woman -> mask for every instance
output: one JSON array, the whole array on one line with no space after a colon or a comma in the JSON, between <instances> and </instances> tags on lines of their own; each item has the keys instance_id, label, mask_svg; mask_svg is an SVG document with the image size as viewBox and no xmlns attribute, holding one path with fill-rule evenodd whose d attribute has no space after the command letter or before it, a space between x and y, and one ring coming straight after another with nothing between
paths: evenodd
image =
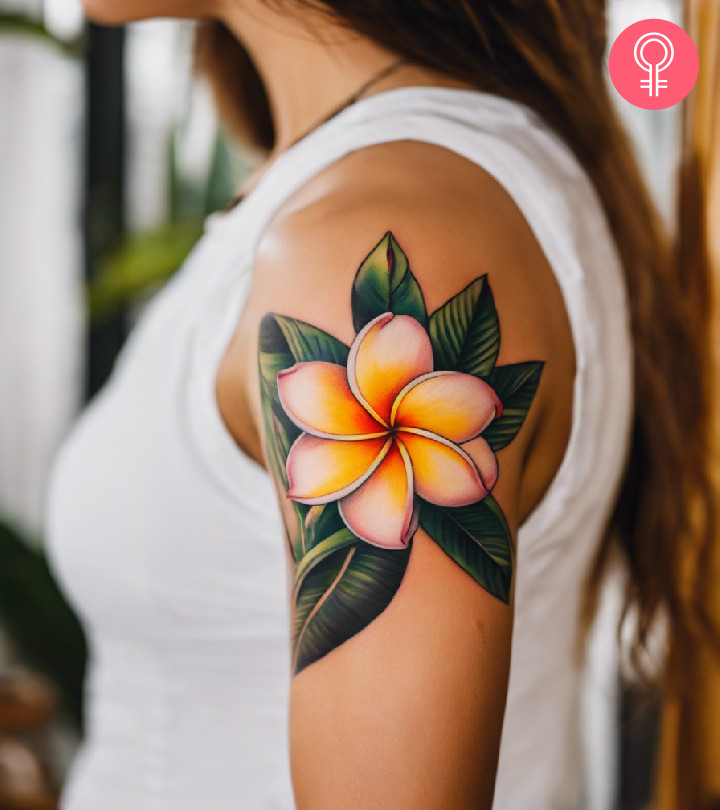
<instances>
[{"instance_id":1,"label":"woman","mask_svg":"<svg viewBox=\"0 0 720 810\"><path fill-rule=\"evenodd\" d=\"M93 654L88 684L89 731L64 795L63 810L134 808L394 808L571 808L580 806L577 707L581 668L573 646L612 546L606 530L628 462L633 417L637 449L615 522L622 531L629 573L628 605L638 607L638 651L653 617L663 608L677 636L687 637L693 616L680 595L678 560L703 533L702 521L689 525L685 504L704 495L705 398L699 348L705 323L689 306L603 82L604 10L600 0L546 0L529 5L496 0L266 3L262 0L85 0L91 18L111 23L151 16L201 17L196 51L231 128L263 156L235 207L209 217L205 235L181 271L152 304L122 352L109 384L91 404L57 460L49 500L48 529L57 571L88 625Z\"/></svg>"}]
</instances>

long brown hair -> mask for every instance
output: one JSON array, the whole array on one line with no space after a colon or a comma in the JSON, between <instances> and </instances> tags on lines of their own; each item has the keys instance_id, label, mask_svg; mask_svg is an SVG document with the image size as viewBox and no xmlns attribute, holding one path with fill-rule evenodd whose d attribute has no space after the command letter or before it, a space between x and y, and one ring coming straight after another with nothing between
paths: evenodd
<instances>
[{"instance_id":1,"label":"long brown hair","mask_svg":"<svg viewBox=\"0 0 720 810\"><path fill-rule=\"evenodd\" d=\"M703 236L692 230L703 219L695 207L690 219L686 183L680 182L678 239L669 236L643 182L631 144L615 112L604 76L606 41L605 0L363 0L292 0L291 6L321 9L332 19L417 64L470 83L482 90L520 101L540 114L566 141L595 185L622 260L629 296L634 343L636 412L632 453L617 506L592 566L585 591L581 637L587 632L607 565L616 550L621 550L628 574L621 622L634 613L632 659L640 675L651 676L643 666L644 653L655 619L662 613L671 636L685 649L702 637L719 639L696 593L696 583L711 542L714 518L707 465L708 413L709 280L706 264L696 256ZM196 65L212 79L220 109L232 129L251 145L267 152L274 146L275 131L264 86L247 51L221 23L206 20L197 26ZM682 178L692 174L693 166L684 163Z\"/></svg>"}]
</instances>

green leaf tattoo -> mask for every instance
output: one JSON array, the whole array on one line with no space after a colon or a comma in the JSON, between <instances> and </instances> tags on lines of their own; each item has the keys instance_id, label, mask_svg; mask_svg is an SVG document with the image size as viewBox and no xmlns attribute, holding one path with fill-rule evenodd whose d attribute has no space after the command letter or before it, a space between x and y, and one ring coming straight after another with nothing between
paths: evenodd
<instances>
[{"instance_id":1,"label":"green leaf tattoo","mask_svg":"<svg viewBox=\"0 0 720 810\"><path fill-rule=\"evenodd\" d=\"M308 572L297 595L293 637L294 672L298 672L323 656L363 629L387 607L400 584L409 558L410 548L399 550L380 549L364 543L356 543L334 554Z\"/></svg>"},{"instance_id":2,"label":"green leaf tattoo","mask_svg":"<svg viewBox=\"0 0 720 810\"><path fill-rule=\"evenodd\" d=\"M427 329L427 314L423 297L418 283L409 269L407 258L389 230L363 261L356 276L351 295L351 305L354 325L356 332L360 332L365 325L376 317L388 312L398 315L410 315Z\"/></svg>"},{"instance_id":3,"label":"green leaf tattoo","mask_svg":"<svg viewBox=\"0 0 720 810\"><path fill-rule=\"evenodd\" d=\"M351 292L351 312L356 333L351 347L308 323L275 314L265 315L260 326L259 373L270 467L293 505L297 518L297 537L292 542L295 570L294 588L293 669L296 674L361 631L388 607L403 578L418 525L451 559L488 591L506 603L509 599L512 572L511 537L504 515L491 493L499 476L496 454L519 433L535 395L543 367L542 361L496 366L500 345L500 325L487 276L479 277L428 317L422 292L396 239L389 230L360 264Z\"/></svg>"},{"instance_id":4,"label":"green leaf tattoo","mask_svg":"<svg viewBox=\"0 0 720 810\"><path fill-rule=\"evenodd\" d=\"M451 508L423 502L420 511L420 526L445 552L487 590L507 603L509 596L511 573L511 563L508 528L501 510L491 495L487 495L483 500L467 506Z\"/></svg>"},{"instance_id":5,"label":"green leaf tattoo","mask_svg":"<svg viewBox=\"0 0 720 810\"><path fill-rule=\"evenodd\" d=\"M503 403L503 413L499 418L493 421L483 433L483 437L495 451L503 448L512 441L522 425L538 386L543 366L543 362L526 362L493 368L488 375L487 381L494 389Z\"/></svg>"},{"instance_id":6,"label":"green leaf tattoo","mask_svg":"<svg viewBox=\"0 0 720 810\"><path fill-rule=\"evenodd\" d=\"M484 275L477 279L443 305L430 317L429 330L432 343L436 369L444 369L460 371L484 377L493 369L498 355L500 342L500 328L492 293Z\"/></svg>"}]
</instances>

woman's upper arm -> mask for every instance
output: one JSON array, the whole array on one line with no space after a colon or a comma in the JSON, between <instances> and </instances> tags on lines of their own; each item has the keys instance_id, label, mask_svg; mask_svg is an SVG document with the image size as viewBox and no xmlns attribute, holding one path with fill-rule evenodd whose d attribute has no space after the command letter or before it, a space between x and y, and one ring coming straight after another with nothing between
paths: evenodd
<instances>
[{"instance_id":1,"label":"woman's upper arm","mask_svg":"<svg viewBox=\"0 0 720 810\"><path fill-rule=\"evenodd\" d=\"M491 223L472 229L466 217L401 198L370 206L340 199L301 211L268 232L256 262L254 286L245 317L257 325L257 378L250 386L267 462L275 481L286 525L292 572L292 678L290 712L291 766L298 810L389 808L396 810L449 810L491 806L507 687L512 629L514 549L526 460L541 431L547 404L545 373L553 348L553 331L533 283L533 274L549 272L523 266L523 247L499 245Z\"/></svg>"}]
</instances>

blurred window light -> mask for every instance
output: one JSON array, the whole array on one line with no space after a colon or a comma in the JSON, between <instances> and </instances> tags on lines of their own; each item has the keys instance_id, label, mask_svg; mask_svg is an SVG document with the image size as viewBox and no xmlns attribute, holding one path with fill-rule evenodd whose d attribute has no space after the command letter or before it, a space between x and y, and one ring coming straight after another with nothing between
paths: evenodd
<instances>
[{"instance_id":1,"label":"blurred window light","mask_svg":"<svg viewBox=\"0 0 720 810\"><path fill-rule=\"evenodd\" d=\"M197 184L204 182L208 178L218 124L218 120L209 86L204 81L194 80L191 85L189 94L187 112L180 124L176 133L176 161L178 170Z\"/></svg>"},{"instance_id":2,"label":"blurred window light","mask_svg":"<svg viewBox=\"0 0 720 810\"><path fill-rule=\"evenodd\" d=\"M68 58L30 30L25 34L3 33L0 56L0 236L0 511L30 534L39 538L42 522L46 476L52 456L79 408L82 371L83 318L81 290L80 188L82 103L83 99L81 62ZM40 21L42 10L25 3L14 3L12 13L2 4L3 13Z\"/></svg>"},{"instance_id":3,"label":"blurred window light","mask_svg":"<svg viewBox=\"0 0 720 810\"><path fill-rule=\"evenodd\" d=\"M185 110L190 81L188 55L189 41L183 35L183 25L175 21L159 19L133 23L127 29L125 70L127 95L128 181L126 206L127 220L131 230L146 230L157 227L166 220L169 212L170 166L169 156L172 140L172 133Z\"/></svg>"},{"instance_id":4,"label":"blurred window light","mask_svg":"<svg viewBox=\"0 0 720 810\"><path fill-rule=\"evenodd\" d=\"M622 119L632 138L643 174L669 231L673 230L675 223L675 171L680 143L680 124L679 105L660 110L641 110L626 101L610 86L610 94ZM618 35L628 26L640 20L656 18L668 20L677 24L682 24L682 7L679 0L614 0L608 6L608 50ZM659 154L666 156L661 162L656 159Z\"/></svg>"},{"instance_id":5,"label":"blurred window light","mask_svg":"<svg viewBox=\"0 0 720 810\"><path fill-rule=\"evenodd\" d=\"M85 18L83 8L79 0L45 0L42 4L42 15L44 23L49 32L62 40L75 40L81 33L85 23Z\"/></svg>"}]
</instances>

